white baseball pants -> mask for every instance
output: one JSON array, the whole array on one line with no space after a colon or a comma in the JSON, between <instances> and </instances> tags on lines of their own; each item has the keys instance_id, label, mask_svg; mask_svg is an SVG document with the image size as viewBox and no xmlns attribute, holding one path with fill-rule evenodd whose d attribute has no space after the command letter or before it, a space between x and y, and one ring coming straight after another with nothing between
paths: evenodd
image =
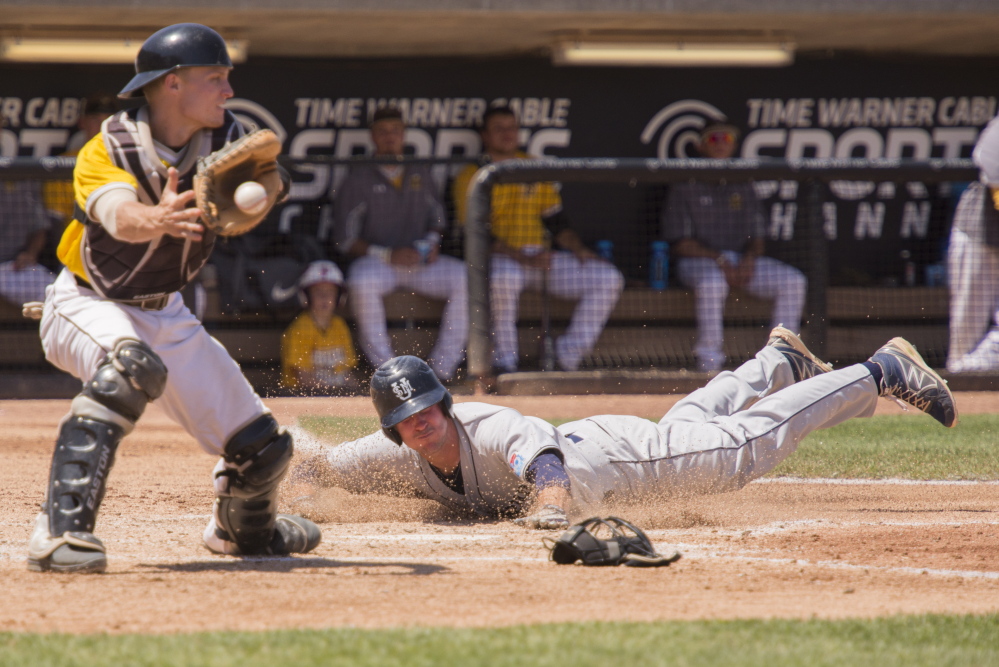
<instances>
[{"instance_id":1,"label":"white baseball pants","mask_svg":"<svg viewBox=\"0 0 999 667\"><path fill-rule=\"evenodd\" d=\"M387 328L383 298L398 288L405 288L429 298L446 301L437 341L427 361L438 376L445 381L452 379L464 356L468 336L469 324L466 265L460 259L442 255L432 264L404 267L389 265L375 257L365 256L354 261L350 268L348 280L349 298L358 326L361 347L371 364L377 367L394 356Z\"/></svg>"},{"instance_id":2,"label":"white baseball pants","mask_svg":"<svg viewBox=\"0 0 999 667\"><path fill-rule=\"evenodd\" d=\"M693 289L695 294L697 327L698 331L694 350L700 371L717 371L724 365L725 357L723 350L723 318L725 302L729 293L729 286L722 270L713 259L696 257L680 257L677 266L679 280L684 285ZM771 323L771 328L781 324L795 333L800 332L801 314L804 306L807 286L807 280L799 270L772 258L763 256L756 259L754 274L745 289L750 295L774 301ZM738 252L723 252L730 263L737 264L742 257Z\"/></svg>"},{"instance_id":3,"label":"white baseball pants","mask_svg":"<svg viewBox=\"0 0 999 667\"><path fill-rule=\"evenodd\" d=\"M815 430L829 428L852 418L873 416L879 395L877 385L867 368L859 364L794 383L789 366L781 353L772 347L767 347L735 371L721 373L705 386L680 401L658 422L665 441L669 443L670 456L666 482L670 489L718 492L737 489L772 470L795 451L801 440Z\"/></svg>"},{"instance_id":4,"label":"white baseball pants","mask_svg":"<svg viewBox=\"0 0 999 667\"><path fill-rule=\"evenodd\" d=\"M553 252L547 276L547 289L551 295L564 299L578 300L568 328L555 342L556 357L559 367L564 370L577 370L583 356L593 348L623 289L624 277L611 263L598 259L580 261L570 252ZM514 259L504 255L494 254L491 259L491 306L494 329L494 366L505 371L516 371L518 356L517 321L520 293L526 288L540 290L545 273L542 269L526 268Z\"/></svg>"},{"instance_id":5,"label":"white baseball pants","mask_svg":"<svg viewBox=\"0 0 999 667\"><path fill-rule=\"evenodd\" d=\"M41 340L48 362L86 382L91 378L107 354L120 340L129 338L143 341L161 358L169 372L163 394L156 402L168 416L193 436L204 450L219 456L230 436L267 410L235 362L220 343L210 336L184 304L180 293L173 294L165 308L159 311L145 311L101 298L91 290L78 285L69 271L64 269L48 289L40 327Z\"/></svg>"}]
</instances>

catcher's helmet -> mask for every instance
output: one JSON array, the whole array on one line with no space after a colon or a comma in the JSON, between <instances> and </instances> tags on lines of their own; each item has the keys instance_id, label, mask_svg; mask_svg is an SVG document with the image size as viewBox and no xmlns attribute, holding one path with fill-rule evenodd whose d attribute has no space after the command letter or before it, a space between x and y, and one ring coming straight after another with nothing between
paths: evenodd
<instances>
[{"instance_id":1,"label":"catcher's helmet","mask_svg":"<svg viewBox=\"0 0 999 667\"><path fill-rule=\"evenodd\" d=\"M406 355L392 358L377 368L372 377L370 384L370 394L379 416L382 430L395 444L402 444L402 440L395 426L407 418L437 403L441 403L445 413L450 413L453 400L451 394L442 384L427 363L415 356Z\"/></svg>"},{"instance_id":2,"label":"catcher's helmet","mask_svg":"<svg viewBox=\"0 0 999 667\"><path fill-rule=\"evenodd\" d=\"M342 272L334 262L327 260L318 260L310 263L298 280L298 299L303 308L308 305L308 288L319 283L332 283L339 287L338 307L342 306L346 295L345 288L345 280Z\"/></svg>"},{"instance_id":3,"label":"catcher's helmet","mask_svg":"<svg viewBox=\"0 0 999 667\"><path fill-rule=\"evenodd\" d=\"M194 23L182 23L166 27L153 34L144 42L137 55L135 62L136 76L119 92L118 97L124 99L142 96L144 87L170 72L182 67L213 66L233 67L225 42L217 32L206 26Z\"/></svg>"}]
</instances>

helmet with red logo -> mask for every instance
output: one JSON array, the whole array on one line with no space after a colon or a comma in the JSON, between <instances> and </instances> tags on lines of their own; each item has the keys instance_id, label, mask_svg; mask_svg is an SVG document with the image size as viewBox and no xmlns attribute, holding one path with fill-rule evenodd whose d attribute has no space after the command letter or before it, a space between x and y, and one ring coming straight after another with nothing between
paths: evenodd
<instances>
[{"instance_id":1,"label":"helmet with red logo","mask_svg":"<svg viewBox=\"0 0 999 667\"><path fill-rule=\"evenodd\" d=\"M345 281L343 273L334 262L327 260L319 260L310 263L298 280L299 299L304 308L308 302L308 288L320 283L329 283L337 285L340 289L340 296L341 302L345 295Z\"/></svg>"}]
</instances>

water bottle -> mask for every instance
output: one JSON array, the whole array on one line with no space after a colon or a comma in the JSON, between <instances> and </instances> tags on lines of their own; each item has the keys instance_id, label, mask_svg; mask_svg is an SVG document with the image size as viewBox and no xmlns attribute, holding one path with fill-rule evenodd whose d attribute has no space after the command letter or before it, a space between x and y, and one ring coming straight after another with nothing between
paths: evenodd
<instances>
[{"instance_id":1,"label":"water bottle","mask_svg":"<svg viewBox=\"0 0 999 667\"><path fill-rule=\"evenodd\" d=\"M667 287L668 273L668 244L664 241L653 241L651 245L651 255L649 269L649 284L652 289L657 290L662 290Z\"/></svg>"},{"instance_id":2,"label":"water bottle","mask_svg":"<svg viewBox=\"0 0 999 667\"><path fill-rule=\"evenodd\" d=\"M947 285L947 279L946 264L942 263L938 263L925 266L925 284L929 287L939 287Z\"/></svg>"},{"instance_id":3,"label":"water bottle","mask_svg":"<svg viewBox=\"0 0 999 667\"><path fill-rule=\"evenodd\" d=\"M596 251L599 257L613 264L613 242L609 240L600 240L596 242Z\"/></svg>"}]
</instances>

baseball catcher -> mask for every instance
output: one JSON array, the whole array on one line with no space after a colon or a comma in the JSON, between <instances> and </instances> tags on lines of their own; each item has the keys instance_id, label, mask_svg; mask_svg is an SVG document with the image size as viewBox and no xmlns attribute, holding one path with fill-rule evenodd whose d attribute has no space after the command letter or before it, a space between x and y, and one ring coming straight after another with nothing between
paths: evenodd
<instances>
[{"instance_id":1,"label":"baseball catcher","mask_svg":"<svg viewBox=\"0 0 999 667\"><path fill-rule=\"evenodd\" d=\"M153 400L208 453L219 458L212 479L216 500L202 541L213 552L233 555L305 553L315 548L322 538L318 526L302 517L277 513L278 488L293 458L293 439L276 421L232 359L184 304L179 291L197 276L212 252L218 234L242 233L260 220L232 212L232 183L251 178L267 190L267 210L282 190L275 160L279 147L270 131L249 134L223 103L234 95L228 79L232 65L222 36L206 26L186 22L158 30L143 43L136 60L136 74L118 95L122 98L144 98L145 104L113 114L79 152L74 171L75 214L61 238L57 254L65 267L47 293L39 329L48 361L83 381L59 429L44 502L29 543L28 568L35 571L98 573L107 569L105 546L94 533L117 449Z\"/></svg>"},{"instance_id":2,"label":"baseball catcher","mask_svg":"<svg viewBox=\"0 0 999 667\"><path fill-rule=\"evenodd\" d=\"M945 382L927 366L913 346L901 338L890 340L866 362L835 371L812 354L795 333L777 326L766 346L737 370L719 374L705 386L676 403L658 423L634 416L600 415L556 426L505 407L476 402L455 403L426 363L415 357L396 357L378 368L371 379L371 394L383 431L327 449L304 465L298 478L335 485L356 493L381 493L428 498L487 517L515 516L526 528L566 530L571 514L606 504L607 499L733 491L776 468L811 431L873 414L879 395L905 401L950 428L958 422L955 401ZM585 561L593 548L610 559L614 549L578 541L587 539L580 533L569 544ZM609 522L619 531L631 529L627 524ZM619 546L636 543L616 536Z\"/></svg>"}]
</instances>

